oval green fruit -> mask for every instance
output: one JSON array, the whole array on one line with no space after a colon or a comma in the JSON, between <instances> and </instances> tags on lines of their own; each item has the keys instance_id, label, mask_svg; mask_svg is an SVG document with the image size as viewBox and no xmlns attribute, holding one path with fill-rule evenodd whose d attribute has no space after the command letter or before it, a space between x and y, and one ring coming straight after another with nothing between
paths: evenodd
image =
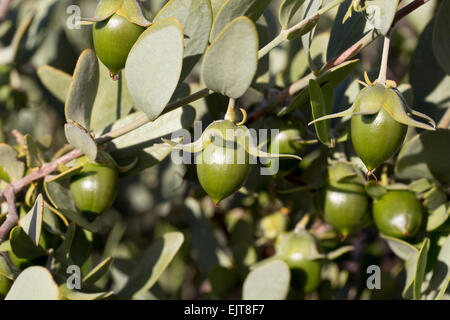
<instances>
[{"instance_id":1,"label":"oval green fruit","mask_svg":"<svg viewBox=\"0 0 450 320\"><path fill-rule=\"evenodd\" d=\"M145 28L131 22L125 17L117 13L116 13L106 20L95 23L93 27L93 41L95 50L102 63L110 70L111 76L116 76L125 66L127 58L131 49L139 37L144 32Z\"/></svg>"},{"instance_id":2,"label":"oval green fruit","mask_svg":"<svg viewBox=\"0 0 450 320\"><path fill-rule=\"evenodd\" d=\"M306 149L305 145L297 140L305 140L306 134L306 128L302 123L285 117L286 118L281 118L271 119L268 128L271 129L278 129L279 133L271 139L268 148L268 153L289 154L303 156ZM279 162L279 171L281 174L288 173L296 169L299 164L299 160L295 159L277 159ZM270 160L268 165L272 167L272 160ZM269 136L272 134L268 131Z\"/></svg>"},{"instance_id":3,"label":"oval green fruit","mask_svg":"<svg viewBox=\"0 0 450 320\"><path fill-rule=\"evenodd\" d=\"M118 181L119 179L117 170L114 166L88 162L84 157L77 160L78 164L84 163L82 170L71 178L70 189L72 197L77 208L86 215L89 219L94 219L112 205L117 195L118 189Z\"/></svg>"},{"instance_id":4,"label":"oval green fruit","mask_svg":"<svg viewBox=\"0 0 450 320\"><path fill-rule=\"evenodd\" d=\"M317 289L320 283L320 276L322 265L321 261L314 256L318 253L318 244L316 239L312 234L302 229L301 231L283 234L278 239L276 244L277 256L284 260L288 265L291 271L291 286L299 290L304 294L310 293Z\"/></svg>"},{"instance_id":5,"label":"oval green fruit","mask_svg":"<svg viewBox=\"0 0 450 320\"><path fill-rule=\"evenodd\" d=\"M375 200L373 206L373 219L379 231L386 235L399 238L407 238L415 235L419 231L423 217L422 205L412 192L405 190L395 190L393 191L389 191L378 199Z\"/></svg>"},{"instance_id":6,"label":"oval green fruit","mask_svg":"<svg viewBox=\"0 0 450 320\"><path fill-rule=\"evenodd\" d=\"M202 152L196 156L196 168L199 181L202 187L211 198L216 205L222 200L236 192L243 186L246 181L251 170L251 166L249 163L249 155L244 149L235 143L232 145L220 142L211 142ZM232 137L232 133L240 127L228 120L221 121L217 121L212 124L205 130L203 134L209 135L212 130L217 130L222 133L222 137L227 137L228 130L228 139Z\"/></svg>"},{"instance_id":7,"label":"oval green fruit","mask_svg":"<svg viewBox=\"0 0 450 320\"><path fill-rule=\"evenodd\" d=\"M356 115L352 117L351 124L351 137L354 149L369 171L373 170L393 156L400 148L405 138L407 131L407 125L397 122L386 110L382 104L395 104L402 103L403 99L390 99L393 89L385 87L381 85L376 85L362 89L355 102L355 113L360 112L361 109L368 110L380 108L377 113L370 115ZM404 108L404 106L397 106L391 105L390 109ZM399 93L395 92L396 96Z\"/></svg>"},{"instance_id":8,"label":"oval green fruit","mask_svg":"<svg viewBox=\"0 0 450 320\"><path fill-rule=\"evenodd\" d=\"M325 221L345 236L361 227L370 219L369 204L369 199L361 182L357 176L353 168L350 164L338 163L329 168L327 183L324 192L323 212ZM343 177L348 176L344 179L337 179L333 177Z\"/></svg>"}]
</instances>

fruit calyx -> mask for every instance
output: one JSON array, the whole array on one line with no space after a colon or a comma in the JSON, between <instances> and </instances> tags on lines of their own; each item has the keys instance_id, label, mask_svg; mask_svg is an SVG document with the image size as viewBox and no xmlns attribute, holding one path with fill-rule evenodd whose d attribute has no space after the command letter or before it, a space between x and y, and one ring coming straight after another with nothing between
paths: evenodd
<instances>
[{"instance_id":1,"label":"fruit calyx","mask_svg":"<svg viewBox=\"0 0 450 320\"><path fill-rule=\"evenodd\" d=\"M382 110L385 110L393 119L399 123L416 127L428 130L436 130L436 123L428 116L414 110L409 107L405 99L398 89L396 83L391 80L387 80L385 85L379 84L378 81L371 82L366 73L364 75L366 82L358 81L366 87L360 91L355 101L351 107L341 112L322 117L310 122L309 125L319 121L341 117L360 115L372 115L376 114ZM412 115L426 120L428 124L414 120L410 115Z\"/></svg>"}]
</instances>

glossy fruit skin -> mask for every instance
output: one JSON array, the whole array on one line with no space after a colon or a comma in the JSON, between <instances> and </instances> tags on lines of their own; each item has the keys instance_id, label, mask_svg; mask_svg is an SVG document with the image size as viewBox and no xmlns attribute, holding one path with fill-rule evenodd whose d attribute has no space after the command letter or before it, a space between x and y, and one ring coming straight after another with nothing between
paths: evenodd
<instances>
[{"instance_id":1,"label":"glossy fruit skin","mask_svg":"<svg viewBox=\"0 0 450 320\"><path fill-rule=\"evenodd\" d=\"M301 231L283 234L278 239L276 244L277 256L284 260L288 265L291 271L291 286L299 290L304 294L308 294L317 289L320 283L320 276L322 265L320 260L311 258L317 251L318 244L316 239L312 234L302 229Z\"/></svg>"},{"instance_id":2,"label":"glossy fruit skin","mask_svg":"<svg viewBox=\"0 0 450 320\"><path fill-rule=\"evenodd\" d=\"M95 163L91 163L84 158L77 159L78 164L85 162L82 170L71 178L70 189L72 197L77 208L86 215L87 219L94 219L111 206L115 200L118 192L118 184L119 178L117 169L114 166Z\"/></svg>"},{"instance_id":3,"label":"glossy fruit skin","mask_svg":"<svg viewBox=\"0 0 450 320\"><path fill-rule=\"evenodd\" d=\"M405 190L395 190L393 191L389 191L380 198L375 200L373 206L373 218L376 225L380 232L386 235L398 238L407 238L415 235L419 231L423 217L423 212L421 204L414 194L412 192Z\"/></svg>"},{"instance_id":4,"label":"glossy fruit skin","mask_svg":"<svg viewBox=\"0 0 450 320\"><path fill-rule=\"evenodd\" d=\"M4 299L10 289L12 285L13 281L5 276L0 274L0 299Z\"/></svg>"},{"instance_id":5,"label":"glossy fruit skin","mask_svg":"<svg viewBox=\"0 0 450 320\"><path fill-rule=\"evenodd\" d=\"M220 201L238 191L245 183L251 171L251 166L249 163L249 154L242 148L235 144L234 146L218 144L212 142L201 152L196 157L196 168L199 181L202 187L211 198L216 206ZM237 130L239 127L229 120L216 121L205 130L203 134L209 134L210 130L219 130L225 138L227 135L227 130Z\"/></svg>"},{"instance_id":6,"label":"glossy fruit skin","mask_svg":"<svg viewBox=\"0 0 450 320\"><path fill-rule=\"evenodd\" d=\"M301 156L303 156L306 150L306 145L295 141L299 139L305 140L306 136L306 128L301 122L286 118L277 118L275 119L270 119L268 127L270 129L278 129L280 133L270 140L268 148L268 153L291 154ZM299 160L295 159L279 159L279 173L288 173L296 169L299 164ZM269 168L271 165L271 161L269 161ZM269 136L270 132L268 132Z\"/></svg>"},{"instance_id":7,"label":"glossy fruit skin","mask_svg":"<svg viewBox=\"0 0 450 320\"><path fill-rule=\"evenodd\" d=\"M351 124L351 138L355 151L366 166L368 170L372 171L395 154L401 146L406 136L407 130L407 125L402 124L393 119L391 115L382 107L378 113L371 115L356 115L352 117ZM394 89L387 89L380 85L364 88L359 94L355 103L356 105L355 112L359 112L362 105L375 105L386 103L399 103L395 100L391 99L386 102L385 97L391 93L386 91Z\"/></svg>"},{"instance_id":8,"label":"glossy fruit skin","mask_svg":"<svg viewBox=\"0 0 450 320\"><path fill-rule=\"evenodd\" d=\"M95 50L100 60L110 71L112 75L117 75L125 66L128 55L131 49L136 41L145 29L145 28L129 21L128 19L118 13L103 21L95 23L93 27L93 41Z\"/></svg>"},{"instance_id":9,"label":"glossy fruit skin","mask_svg":"<svg viewBox=\"0 0 450 320\"><path fill-rule=\"evenodd\" d=\"M339 172L344 173L346 172L351 173L355 171L350 164L338 163L328 168L329 172L325 190L323 209L325 221L338 231L345 236L363 226L370 218L369 203L369 199L362 184L357 177L349 181L337 180L333 179L333 173Z\"/></svg>"}]
</instances>

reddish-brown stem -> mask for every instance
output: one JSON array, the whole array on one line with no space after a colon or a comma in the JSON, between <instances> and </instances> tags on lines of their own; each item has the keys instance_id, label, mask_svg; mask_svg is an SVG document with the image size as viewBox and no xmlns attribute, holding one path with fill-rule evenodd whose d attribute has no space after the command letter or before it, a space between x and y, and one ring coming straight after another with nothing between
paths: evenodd
<instances>
[{"instance_id":1,"label":"reddish-brown stem","mask_svg":"<svg viewBox=\"0 0 450 320\"><path fill-rule=\"evenodd\" d=\"M7 202L8 209L8 213L6 219L0 227L0 242L2 242L7 236L12 227L16 225L19 219L15 202L15 193L13 188L9 187L3 192L3 196Z\"/></svg>"},{"instance_id":2,"label":"reddish-brown stem","mask_svg":"<svg viewBox=\"0 0 450 320\"><path fill-rule=\"evenodd\" d=\"M392 25L391 28L399 21L412 12L419 7L426 3L430 1L431 0L415 0L401 9L397 12Z\"/></svg>"},{"instance_id":3,"label":"reddish-brown stem","mask_svg":"<svg viewBox=\"0 0 450 320\"><path fill-rule=\"evenodd\" d=\"M30 184L35 181L45 177L58 169L58 165L67 163L79 157L84 154L80 150L76 149L53 161L44 165L23 178L11 184L3 191L0 194L8 203L8 214L5 221L0 228L0 241L3 241L6 237L10 229L18 222L18 218L15 203L15 195L21 191Z\"/></svg>"}]
</instances>

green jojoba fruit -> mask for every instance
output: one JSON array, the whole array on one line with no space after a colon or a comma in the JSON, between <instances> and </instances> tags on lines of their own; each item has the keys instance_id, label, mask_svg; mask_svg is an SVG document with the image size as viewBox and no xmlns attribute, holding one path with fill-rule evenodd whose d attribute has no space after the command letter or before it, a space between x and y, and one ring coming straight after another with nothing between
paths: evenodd
<instances>
[{"instance_id":1,"label":"green jojoba fruit","mask_svg":"<svg viewBox=\"0 0 450 320\"><path fill-rule=\"evenodd\" d=\"M381 108L377 113L366 115L356 115L352 117L351 124L351 137L354 149L363 162L366 166L368 170L372 171L394 155L400 148L406 136L408 126L395 120L385 108ZM405 101L398 98L394 89L387 89L381 85L374 85L376 86L364 88L359 94L357 98L355 112L359 112L366 109L372 108L372 105L378 106L389 105L390 108L405 108L401 104Z\"/></svg>"},{"instance_id":2,"label":"green jojoba fruit","mask_svg":"<svg viewBox=\"0 0 450 320\"><path fill-rule=\"evenodd\" d=\"M268 128L273 129L279 129L279 133L270 141L268 148L269 153L289 154L303 156L307 146L299 140L305 140L306 134L306 128L301 122L286 118L277 118L275 119L270 119L269 122ZM279 159L279 171L281 174L288 173L296 169L299 165L299 161L295 159ZM273 164L269 161L269 167Z\"/></svg>"},{"instance_id":3,"label":"green jojoba fruit","mask_svg":"<svg viewBox=\"0 0 450 320\"><path fill-rule=\"evenodd\" d=\"M283 234L277 239L276 248L276 255L285 261L288 265L291 271L291 283L292 287L298 289L304 294L310 293L317 289L320 283L320 277L322 262L314 256L318 254L318 243L316 238L310 233L305 230Z\"/></svg>"},{"instance_id":4,"label":"green jojoba fruit","mask_svg":"<svg viewBox=\"0 0 450 320\"><path fill-rule=\"evenodd\" d=\"M136 41L146 28L131 22L125 17L117 13L116 13L104 21L96 22L93 27L93 37L94 47L98 57L101 61L110 71L111 76L115 78L119 72L121 70L125 67L126 61L130 51Z\"/></svg>"},{"instance_id":5,"label":"green jojoba fruit","mask_svg":"<svg viewBox=\"0 0 450 320\"><path fill-rule=\"evenodd\" d=\"M117 169L114 166L90 162L84 157L77 159L76 164L78 165L83 164L82 170L77 174L71 177L70 189L72 197L77 208L86 215L87 219L94 219L111 206L115 200L118 192L118 182L119 178Z\"/></svg>"},{"instance_id":6,"label":"green jojoba fruit","mask_svg":"<svg viewBox=\"0 0 450 320\"><path fill-rule=\"evenodd\" d=\"M227 143L220 142L216 143L213 141L197 155L196 160L197 176L202 187L211 198L216 205L222 200L236 192L244 185L251 171L251 166L249 163L249 155L244 149L237 144L231 146ZM238 126L229 120L217 121L208 127L203 133L203 135L209 135L212 130L220 131L223 137L227 137L227 129L233 131L238 129Z\"/></svg>"},{"instance_id":7,"label":"green jojoba fruit","mask_svg":"<svg viewBox=\"0 0 450 320\"><path fill-rule=\"evenodd\" d=\"M386 235L398 238L407 238L415 235L419 231L423 217L423 212L421 204L413 192L405 190L392 190L394 191L389 191L378 199L374 200L373 209L373 219L379 231Z\"/></svg>"},{"instance_id":8,"label":"green jojoba fruit","mask_svg":"<svg viewBox=\"0 0 450 320\"><path fill-rule=\"evenodd\" d=\"M395 88L396 84L390 80L386 81L386 85L371 83L366 74L367 82L366 87L360 91L353 105L347 110L334 114L325 116L310 122L310 124L320 121L339 117L352 116L351 125L351 137L355 151L370 172L394 155L402 145L405 138L408 126L412 126L428 130L435 130L436 126L435 122L429 117L410 108L399 90ZM418 122L410 116L420 117L429 123Z\"/></svg>"},{"instance_id":9,"label":"green jojoba fruit","mask_svg":"<svg viewBox=\"0 0 450 320\"><path fill-rule=\"evenodd\" d=\"M352 165L344 163L338 163L329 167L328 172L328 177L324 193L323 211L325 221L332 226L343 235L345 236L361 227L370 219L369 204L369 199L365 192L361 179L357 175Z\"/></svg>"}]
</instances>

